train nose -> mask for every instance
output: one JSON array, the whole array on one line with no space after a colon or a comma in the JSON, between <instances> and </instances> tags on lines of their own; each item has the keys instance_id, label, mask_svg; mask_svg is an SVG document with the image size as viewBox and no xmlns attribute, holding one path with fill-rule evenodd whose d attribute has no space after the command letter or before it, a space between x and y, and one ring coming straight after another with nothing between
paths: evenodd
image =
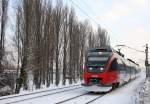
<instances>
[{"instance_id":1,"label":"train nose","mask_svg":"<svg viewBox=\"0 0 150 104\"><path fill-rule=\"evenodd\" d=\"M105 68L103 67L94 66L90 66L89 68L88 66L86 71L90 73L100 73L104 72Z\"/></svg>"},{"instance_id":2,"label":"train nose","mask_svg":"<svg viewBox=\"0 0 150 104\"><path fill-rule=\"evenodd\" d=\"M93 85L96 84L100 84L100 83L102 79L103 78L90 78L89 80L89 84Z\"/></svg>"}]
</instances>

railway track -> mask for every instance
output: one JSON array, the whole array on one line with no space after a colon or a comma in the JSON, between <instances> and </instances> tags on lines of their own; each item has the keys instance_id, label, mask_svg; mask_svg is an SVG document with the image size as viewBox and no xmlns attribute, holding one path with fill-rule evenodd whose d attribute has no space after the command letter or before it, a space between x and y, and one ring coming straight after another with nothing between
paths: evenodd
<instances>
[{"instance_id":1,"label":"railway track","mask_svg":"<svg viewBox=\"0 0 150 104\"><path fill-rule=\"evenodd\" d=\"M17 95L4 98L0 98L0 103L1 101L5 102L1 104L12 104L21 102L34 99L43 97L47 96L61 93L63 94L63 92L71 91L74 90L82 88L82 86L78 85L73 85L75 86L71 86L59 88L48 90L37 92L27 94L21 95ZM83 104L88 104L92 103L98 99L104 96L106 94L100 94L97 96L92 96L94 95L90 96L93 97L89 99L91 100L88 99L89 95L93 94L94 93L87 92L85 93L83 93L79 95L73 96L75 97L68 98L62 101L57 102L54 104L58 104L67 103L71 101L71 102L78 101L78 99L83 100L83 98L87 98L87 101Z\"/></svg>"},{"instance_id":2,"label":"railway track","mask_svg":"<svg viewBox=\"0 0 150 104\"><path fill-rule=\"evenodd\" d=\"M56 104L61 104L74 99L77 98L81 97L82 96L87 95L89 93L86 93L79 95L65 100L55 103Z\"/></svg>"},{"instance_id":3,"label":"railway track","mask_svg":"<svg viewBox=\"0 0 150 104\"><path fill-rule=\"evenodd\" d=\"M97 97L92 100L85 103L85 104L89 104L97 100L105 95L104 93L103 95L101 95Z\"/></svg>"},{"instance_id":4,"label":"railway track","mask_svg":"<svg viewBox=\"0 0 150 104\"><path fill-rule=\"evenodd\" d=\"M17 95L4 98L6 97L2 98L0 98L0 101L4 101L3 100L5 101L9 99L10 101L10 99L19 98L19 100L15 100L10 102L4 103L7 104L11 104L24 101L27 100L38 98L46 96L53 95L58 93L67 92L65 91L70 91L82 88L80 85L73 85L75 86L71 86L60 88L59 88L48 90L37 92L27 94L21 95ZM22 98L25 97L27 98ZM32 94L32 98L31 96ZM46 93L48 94L45 94Z\"/></svg>"},{"instance_id":5,"label":"railway track","mask_svg":"<svg viewBox=\"0 0 150 104\"><path fill-rule=\"evenodd\" d=\"M54 104L62 104L67 102L81 97L86 96L90 94L90 92L86 93L73 97L70 98L56 103ZM97 97L96 97L93 99L85 103L85 104L89 104L97 100L107 94L101 94Z\"/></svg>"},{"instance_id":6,"label":"railway track","mask_svg":"<svg viewBox=\"0 0 150 104\"><path fill-rule=\"evenodd\" d=\"M38 94L51 91L63 89L77 86L81 86L80 85L79 83L78 85L76 85L64 87L52 89L42 91L30 93L21 95L17 95L5 97L0 98L0 100L8 99L18 97L30 95L34 94Z\"/></svg>"}]
</instances>

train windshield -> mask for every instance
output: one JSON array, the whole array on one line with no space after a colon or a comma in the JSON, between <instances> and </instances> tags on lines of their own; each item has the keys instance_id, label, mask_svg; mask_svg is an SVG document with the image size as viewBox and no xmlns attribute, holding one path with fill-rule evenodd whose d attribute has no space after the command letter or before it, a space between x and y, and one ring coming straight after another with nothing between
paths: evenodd
<instances>
[{"instance_id":1,"label":"train windshield","mask_svg":"<svg viewBox=\"0 0 150 104\"><path fill-rule=\"evenodd\" d=\"M87 66L97 66L104 67L107 63L109 59L110 55L111 57L111 52L103 52L101 53L96 53L96 54L94 53L90 53L90 54L87 59Z\"/></svg>"}]
</instances>

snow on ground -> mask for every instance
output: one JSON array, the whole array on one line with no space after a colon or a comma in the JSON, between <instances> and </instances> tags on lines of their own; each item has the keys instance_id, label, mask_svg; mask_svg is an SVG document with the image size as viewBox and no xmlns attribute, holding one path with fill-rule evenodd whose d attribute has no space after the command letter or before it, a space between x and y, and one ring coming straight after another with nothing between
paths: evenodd
<instances>
[{"instance_id":1,"label":"snow on ground","mask_svg":"<svg viewBox=\"0 0 150 104\"><path fill-rule=\"evenodd\" d=\"M8 99L0 101L0 104L4 104L16 101L23 100L25 100L20 102L15 102L15 104L53 104L58 101L61 100L63 100L63 95L66 94L66 95L65 99L66 98L72 97L80 94L75 92L79 92L80 91L78 90L83 91L79 93L83 93L85 92L80 89L72 90L64 92L57 94L51 95L51 94L62 91L68 89L66 90L78 88L77 86L73 86L75 87L61 89L57 90L49 91L51 92L40 93L37 95L38 94L34 94L27 96L23 96L10 99ZM42 96L34 99L26 100L23 99L33 98L31 97L35 97L38 96ZM47 95L48 94L50 95L42 97L43 95ZM72 94L71 96L69 95L71 92Z\"/></svg>"},{"instance_id":2,"label":"snow on ground","mask_svg":"<svg viewBox=\"0 0 150 104\"><path fill-rule=\"evenodd\" d=\"M140 74L142 75L138 78L123 86L122 86L119 88L109 93L108 93L97 100L96 100L90 104L141 104L141 95L143 92L143 87L145 80L145 74L143 73ZM77 99L71 100L73 101L66 102L63 104L84 104L89 101L91 100L91 97L93 99L99 95L97 94L92 94L94 95L89 94L89 95L81 97Z\"/></svg>"},{"instance_id":3,"label":"snow on ground","mask_svg":"<svg viewBox=\"0 0 150 104\"><path fill-rule=\"evenodd\" d=\"M146 87L146 91L149 91L149 92L145 93L144 94L145 78L145 74L146 73L142 72L140 77L123 86L122 86L115 90L108 93L102 97L91 103L94 104L143 104L140 102L144 102L145 99L148 102L149 102L144 96L146 96L146 94L150 97L150 87ZM77 96L83 94L87 92L82 86L81 88L80 88L73 90L67 91L52 95L50 95L38 98L32 99L29 100L16 103L14 104L56 104L54 103L58 102ZM97 94L87 94L89 95L82 96L68 102L65 102L65 104L84 104L89 101L101 95ZM150 86L150 82L146 82L146 85L149 86ZM2 104L2 101L0 99L0 104ZM145 104L149 104L149 103L142 103ZM5 104L5 102L3 102L3 104ZM33 96L32 94L30 97ZM24 99L26 98L25 96Z\"/></svg>"},{"instance_id":4,"label":"snow on ground","mask_svg":"<svg viewBox=\"0 0 150 104\"><path fill-rule=\"evenodd\" d=\"M95 104L140 104L140 99L142 91L143 86L145 81L145 75L143 72L142 75L138 78L123 86L119 88L114 91L113 91L99 99L100 100L96 100L95 102L92 103Z\"/></svg>"},{"instance_id":5,"label":"snow on ground","mask_svg":"<svg viewBox=\"0 0 150 104\"><path fill-rule=\"evenodd\" d=\"M63 100L77 96L81 94L87 93L82 89L83 88L79 89L68 91L61 93L53 95L51 95L47 96L32 100L25 101L23 102L19 102L15 104L54 104Z\"/></svg>"},{"instance_id":6,"label":"snow on ground","mask_svg":"<svg viewBox=\"0 0 150 104\"><path fill-rule=\"evenodd\" d=\"M67 80L66 85L59 84L58 86L54 85L52 85L48 88L47 88L44 86L41 87L43 88L35 90L35 88L32 90L23 90L22 88L19 94L15 94L6 96L1 96L0 99L1 99L9 97L17 96L27 94L39 92L43 91L56 89L61 88L72 86L76 85L80 85L81 82L79 80L76 84L72 85L69 85L69 83ZM1 104L1 100L0 103ZM34 86L33 85L33 87L34 87Z\"/></svg>"},{"instance_id":7,"label":"snow on ground","mask_svg":"<svg viewBox=\"0 0 150 104\"><path fill-rule=\"evenodd\" d=\"M23 90L23 88L20 89L20 91L19 95L30 93L34 92L38 92L46 90L54 89L64 87L71 86L73 86L69 84L69 80L66 80L66 84L64 86L61 81L57 87L55 84L52 84L48 87L45 86L47 85L42 85L40 89L36 89L34 85L30 84L29 87L31 89L27 90ZM81 80L79 80L74 84L72 85L77 85L81 83ZM34 81L29 82L31 83Z\"/></svg>"}]
</instances>

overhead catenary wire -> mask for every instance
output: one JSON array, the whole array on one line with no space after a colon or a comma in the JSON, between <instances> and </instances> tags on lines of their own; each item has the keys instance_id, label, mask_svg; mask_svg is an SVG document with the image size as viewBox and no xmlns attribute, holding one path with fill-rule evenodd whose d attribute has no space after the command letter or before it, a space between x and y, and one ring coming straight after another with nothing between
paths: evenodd
<instances>
[{"instance_id":1,"label":"overhead catenary wire","mask_svg":"<svg viewBox=\"0 0 150 104\"><path fill-rule=\"evenodd\" d=\"M128 48L134 50L138 52L142 52L145 53L145 51L137 50L137 49L124 45Z\"/></svg>"},{"instance_id":2,"label":"overhead catenary wire","mask_svg":"<svg viewBox=\"0 0 150 104\"><path fill-rule=\"evenodd\" d=\"M120 49L120 50L124 47L126 47L132 50L139 52L145 53L145 51L139 50L126 45L117 45L114 47L122 47L118 49Z\"/></svg>"},{"instance_id":3,"label":"overhead catenary wire","mask_svg":"<svg viewBox=\"0 0 150 104\"><path fill-rule=\"evenodd\" d=\"M89 4L85 2L87 1L82 0L81 1L88 9L89 10L94 14L95 14L95 13L92 8L88 5Z\"/></svg>"},{"instance_id":4,"label":"overhead catenary wire","mask_svg":"<svg viewBox=\"0 0 150 104\"><path fill-rule=\"evenodd\" d=\"M85 14L83 15L85 15L90 19L96 24L99 26L100 26L99 22L98 24L97 21L90 16L87 14L89 13L87 13L79 6L72 0L70 0L71 3L75 5L78 9L80 9L81 12Z\"/></svg>"},{"instance_id":5,"label":"overhead catenary wire","mask_svg":"<svg viewBox=\"0 0 150 104\"><path fill-rule=\"evenodd\" d=\"M96 25L101 26L95 19L88 15L88 13L83 10L79 5L72 0L68 0L75 6L85 15L96 24ZM104 25L107 29L108 31L112 33L112 34L117 35L115 34L114 33L110 28L109 30L109 28L105 23ZM120 40L115 37L113 35L112 38L115 38L113 39L119 43L121 43L121 42L117 40ZM87 5L86 5L87 7L89 6ZM93 11L93 13L94 13L94 12ZM109 33L109 35L110 35L110 34Z\"/></svg>"}]
</instances>

